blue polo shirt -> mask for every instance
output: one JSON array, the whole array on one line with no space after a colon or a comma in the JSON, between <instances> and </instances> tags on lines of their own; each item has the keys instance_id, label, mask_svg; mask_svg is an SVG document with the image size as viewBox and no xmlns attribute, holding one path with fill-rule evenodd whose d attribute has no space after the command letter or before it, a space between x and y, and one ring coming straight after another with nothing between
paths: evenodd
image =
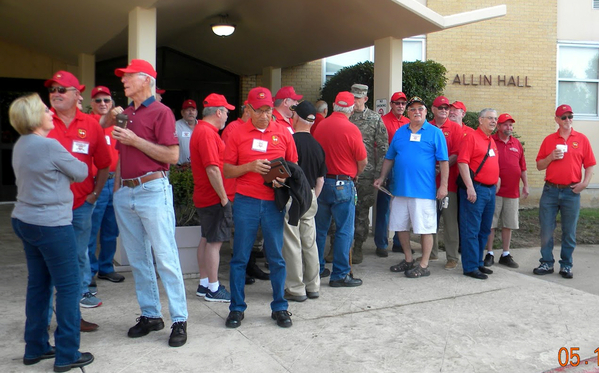
<instances>
[{"instance_id":1,"label":"blue polo shirt","mask_svg":"<svg viewBox=\"0 0 599 373\"><path fill-rule=\"evenodd\" d=\"M420 130L412 136L410 124L400 127L395 134L385 157L390 160L394 160L393 173L393 181L391 189L391 193L395 196L436 200L435 164L439 161L448 161L447 143L441 130L435 126L425 121Z\"/></svg>"}]
</instances>

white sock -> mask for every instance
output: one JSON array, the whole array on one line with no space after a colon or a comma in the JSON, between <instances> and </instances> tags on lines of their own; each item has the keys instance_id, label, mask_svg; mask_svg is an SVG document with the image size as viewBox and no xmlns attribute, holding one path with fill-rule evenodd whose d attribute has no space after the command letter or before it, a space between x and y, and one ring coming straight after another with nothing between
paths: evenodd
<instances>
[{"instance_id":1,"label":"white sock","mask_svg":"<svg viewBox=\"0 0 599 373\"><path fill-rule=\"evenodd\" d=\"M209 279L207 277L205 278L201 278L200 281L200 285L204 287L208 287L209 283Z\"/></svg>"},{"instance_id":2,"label":"white sock","mask_svg":"<svg viewBox=\"0 0 599 373\"><path fill-rule=\"evenodd\" d=\"M211 292L215 292L218 291L219 285L219 281L216 281L216 282L208 284L208 288Z\"/></svg>"},{"instance_id":3,"label":"white sock","mask_svg":"<svg viewBox=\"0 0 599 373\"><path fill-rule=\"evenodd\" d=\"M494 256L494 252L492 251L488 251L488 254Z\"/></svg>"},{"instance_id":4,"label":"white sock","mask_svg":"<svg viewBox=\"0 0 599 373\"><path fill-rule=\"evenodd\" d=\"M502 253L502 257L509 255L511 253L509 251L505 251Z\"/></svg>"}]
</instances>

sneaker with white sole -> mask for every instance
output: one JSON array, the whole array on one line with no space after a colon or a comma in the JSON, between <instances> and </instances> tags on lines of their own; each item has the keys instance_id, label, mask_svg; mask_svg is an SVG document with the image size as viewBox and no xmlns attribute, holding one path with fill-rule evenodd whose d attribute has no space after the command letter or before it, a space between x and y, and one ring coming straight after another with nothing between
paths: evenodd
<instances>
[{"instance_id":1,"label":"sneaker with white sole","mask_svg":"<svg viewBox=\"0 0 599 373\"><path fill-rule=\"evenodd\" d=\"M94 308L98 307L102 305L102 301L98 298L94 296L91 292L88 292L83 295L81 300L80 302L80 306L84 308Z\"/></svg>"},{"instance_id":2,"label":"sneaker with white sole","mask_svg":"<svg viewBox=\"0 0 599 373\"><path fill-rule=\"evenodd\" d=\"M231 299L231 295L229 291L227 291L223 285L220 285L217 291L215 292L211 292L208 288L208 292L206 293L205 300L211 302L219 302L230 303Z\"/></svg>"},{"instance_id":3,"label":"sneaker with white sole","mask_svg":"<svg viewBox=\"0 0 599 373\"><path fill-rule=\"evenodd\" d=\"M207 287L200 285L199 284L196 293L196 295L199 297L205 297L209 290Z\"/></svg>"},{"instance_id":4,"label":"sneaker with white sole","mask_svg":"<svg viewBox=\"0 0 599 373\"><path fill-rule=\"evenodd\" d=\"M533 271L534 274L539 275L543 275L550 274L554 272L554 267L548 263L544 262L539 265L539 267L535 268Z\"/></svg>"}]
</instances>

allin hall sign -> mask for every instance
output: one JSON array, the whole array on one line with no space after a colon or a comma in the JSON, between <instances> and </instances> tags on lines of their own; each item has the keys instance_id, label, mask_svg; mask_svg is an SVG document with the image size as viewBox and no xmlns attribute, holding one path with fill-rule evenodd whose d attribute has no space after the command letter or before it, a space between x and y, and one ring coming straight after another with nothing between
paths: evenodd
<instances>
[{"instance_id":1,"label":"allin hall sign","mask_svg":"<svg viewBox=\"0 0 599 373\"><path fill-rule=\"evenodd\" d=\"M453 80L452 84L464 85L465 86L503 86L526 87L533 87L529 84L530 82L528 76L520 77L521 76L492 75L456 74Z\"/></svg>"}]
</instances>

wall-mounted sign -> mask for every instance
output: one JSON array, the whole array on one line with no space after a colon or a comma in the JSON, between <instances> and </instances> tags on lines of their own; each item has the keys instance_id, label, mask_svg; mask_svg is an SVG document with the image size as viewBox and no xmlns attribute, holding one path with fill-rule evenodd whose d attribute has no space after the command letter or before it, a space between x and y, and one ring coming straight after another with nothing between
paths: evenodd
<instances>
[{"instance_id":1,"label":"wall-mounted sign","mask_svg":"<svg viewBox=\"0 0 599 373\"><path fill-rule=\"evenodd\" d=\"M380 116L385 115L387 112L387 99L377 99L376 101L375 110Z\"/></svg>"},{"instance_id":2,"label":"wall-mounted sign","mask_svg":"<svg viewBox=\"0 0 599 373\"><path fill-rule=\"evenodd\" d=\"M452 84L455 84L467 86L503 86L526 87L532 87L529 83L529 76L519 77L521 76L492 75L456 74L453 80Z\"/></svg>"}]
</instances>

